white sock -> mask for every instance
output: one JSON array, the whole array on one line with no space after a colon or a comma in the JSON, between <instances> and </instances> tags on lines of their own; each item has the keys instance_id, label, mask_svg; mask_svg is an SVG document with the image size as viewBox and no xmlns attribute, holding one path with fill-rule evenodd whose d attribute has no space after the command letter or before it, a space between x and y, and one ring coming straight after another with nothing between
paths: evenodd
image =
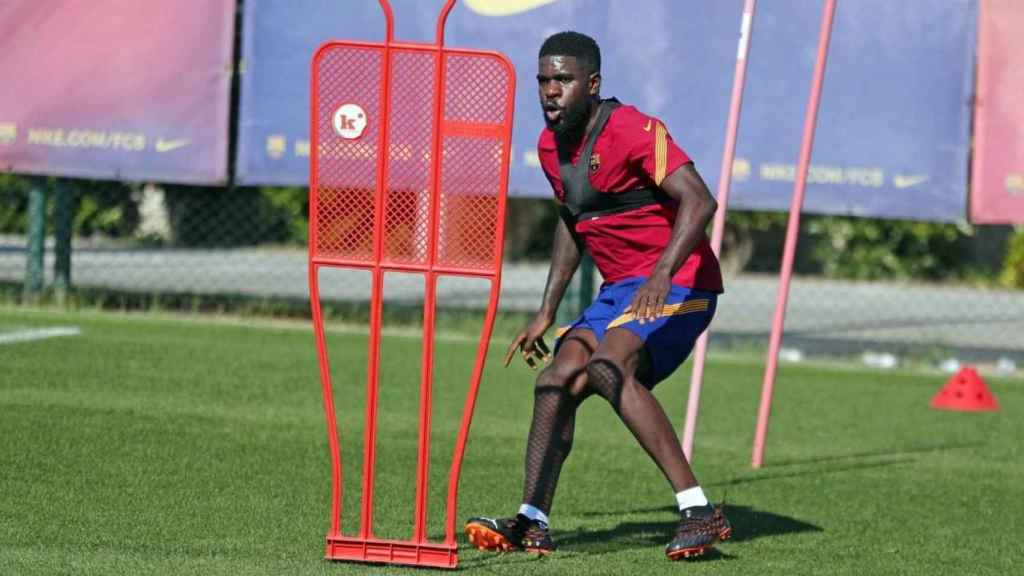
<instances>
[{"instance_id":1,"label":"white sock","mask_svg":"<svg viewBox=\"0 0 1024 576\"><path fill-rule=\"evenodd\" d=\"M675 497L680 511L693 506L706 506L709 502L700 486L693 487L676 493Z\"/></svg>"},{"instance_id":2,"label":"white sock","mask_svg":"<svg viewBox=\"0 0 1024 576\"><path fill-rule=\"evenodd\" d=\"M546 514L539 509L531 505L523 503L519 508L518 513L523 515L532 520L543 523L545 526L549 524L549 520Z\"/></svg>"}]
</instances>

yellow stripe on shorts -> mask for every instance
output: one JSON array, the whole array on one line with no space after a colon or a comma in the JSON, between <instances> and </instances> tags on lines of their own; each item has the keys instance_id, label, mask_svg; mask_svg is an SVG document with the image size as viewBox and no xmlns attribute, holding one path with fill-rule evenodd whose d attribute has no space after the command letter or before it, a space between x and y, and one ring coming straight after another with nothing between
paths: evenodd
<instances>
[{"instance_id":1,"label":"yellow stripe on shorts","mask_svg":"<svg viewBox=\"0 0 1024 576\"><path fill-rule=\"evenodd\" d=\"M695 299L674 304L668 304L664 305L661 312L657 317L663 317L679 315L690 313L707 311L709 306L709 299ZM636 320L636 315L632 312L621 315L608 324L607 329L615 328L632 321Z\"/></svg>"}]
</instances>

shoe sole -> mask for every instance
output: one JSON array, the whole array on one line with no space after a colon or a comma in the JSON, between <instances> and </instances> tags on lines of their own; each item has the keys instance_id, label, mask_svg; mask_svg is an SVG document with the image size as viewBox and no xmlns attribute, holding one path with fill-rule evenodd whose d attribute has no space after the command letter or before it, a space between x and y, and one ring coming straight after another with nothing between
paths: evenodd
<instances>
[{"instance_id":1,"label":"shoe sole","mask_svg":"<svg viewBox=\"0 0 1024 576\"><path fill-rule=\"evenodd\" d=\"M467 524L465 527L465 532L471 544L478 549L486 551L507 552L519 549L512 545L505 536L498 532L478 524Z\"/></svg>"},{"instance_id":2,"label":"shoe sole","mask_svg":"<svg viewBox=\"0 0 1024 576\"><path fill-rule=\"evenodd\" d=\"M684 559L695 558L701 556L714 547L715 544L727 540L731 537L732 531L730 527L720 533L716 540L707 545L703 546L681 549L666 553L667 557L673 561Z\"/></svg>"},{"instance_id":3,"label":"shoe sole","mask_svg":"<svg viewBox=\"0 0 1024 576\"><path fill-rule=\"evenodd\" d=\"M552 549L543 548L535 547L523 547L524 551L531 555L538 556L547 556L553 553L555 551Z\"/></svg>"},{"instance_id":4,"label":"shoe sole","mask_svg":"<svg viewBox=\"0 0 1024 576\"><path fill-rule=\"evenodd\" d=\"M471 544L478 549L483 551L502 552L524 551L530 554L540 556L546 556L552 553L553 550L543 548L531 547L522 548L515 546L501 533L482 525L476 524L467 524L465 527L465 532Z\"/></svg>"}]
</instances>

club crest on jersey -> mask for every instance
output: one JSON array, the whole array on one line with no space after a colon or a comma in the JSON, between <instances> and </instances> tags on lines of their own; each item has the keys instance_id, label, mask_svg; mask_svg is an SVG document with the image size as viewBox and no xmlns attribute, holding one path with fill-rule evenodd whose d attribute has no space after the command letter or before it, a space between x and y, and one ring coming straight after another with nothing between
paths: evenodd
<instances>
[{"instance_id":1,"label":"club crest on jersey","mask_svg":"<svg viewBox=\"0 0 1024 576\"><path fill-rule=\"evenodd\" d=\"M595 153L591 155L589 162L589 167L591 172L596 172L600 168L601 160L599 154Z\"/></svg>"}]
</instances>

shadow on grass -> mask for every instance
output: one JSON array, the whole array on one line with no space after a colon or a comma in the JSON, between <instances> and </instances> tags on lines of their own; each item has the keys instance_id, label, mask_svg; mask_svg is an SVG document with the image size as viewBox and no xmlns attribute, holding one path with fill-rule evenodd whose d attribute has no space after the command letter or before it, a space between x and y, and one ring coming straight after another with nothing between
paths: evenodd
<instances>
[{"instance_id":1,"label":"shadow on grass","mask_svg":"<svg viewBox=\"0 0 1024 576\"><path fill-rule=\"evenodd\" d=\"M783 459L776 462L770 462L767 467L784 466L829 462L888 457L895 457L960 449L977 448L985 445L985 442L964 442L962 443L952 443L928 446L923 446L903 449L866 451L854 453L813 456L804 458Z\"/></svg>"},{"instance_id":2,"label":"shadow on grass","mask_svg":"<svg viewBox=\"0 0 1024 576\"><path fill-rule=\"evenodd\" d=\"M466 559L460 562L460 568L480 567L494 561L503 568L516 564L551 561L579 555L594 556L634 549L650 549L658 554L675 534L677 510L671 506L626 511L583 513L589 517L621 515L658 514L658 519L620 522L610 529L590 530L583 526L575 530L554 530L553 537L559 549L550 558L538 558L530 555L518 553L479 556ZM727 506L725 512L733 526L733 534L729 542L742 542L760 537L823 531L820 527L797 519L745 506ZM734 560L738 557L714 548L704 555L686 562L705 562Z\"/></svg>"},{"instance_id":3,"label":"shadow on grass","mask_svg":"<svg viewBox=\"0 0 1024 576\"><path fill-rule=\"evenodd\" d=\"M528 570L532 565L550 563L556 563L562 558L591 557L619 550L606 548L596 551L578 548L570 549L561 547L553 554L544 558L520 552L500 554L489 554L466 559L460 556L458 571L466 570L481 571L497 574L519 573L518 569ZM712 549L701 556L680 561L679 564L688 564L736 560L737 556L725 553L717 549ZM660 556L663 543L660 543L657 550L651 552Z\"/></svg>"},{"instance_id":4,"label":"shadow on grass","mask_svg":"<svg viewBox=\"0 0 1024 576\"><path fill-rule=\"evenodd\" d=\"M706 484L705 487L716 487L725 488L731 486L776 479L822 475L912 463L917 460L916 455L953 450L975 448L985 445L983 441L982 442L954 443L905 449L868 451L848 454L827 455L784 460L769 463L766 468L760 471L727 480Z\"/></svg>"},{"instance_id":5,"label":"shadow on grass","mask_svg":"<svg viewBox=\"0 0 1024 576\"><path fill-rule=\"evenodd\" d=\"M492 555L469 558L463 563L463 567L480 567L497 558L502 558L494 567L532 562L555 561L560 557L583 555L591 556L618 552L631 549L652 548L659 550L674 536L676 509L672 505L628 510L582 512L583 517L596 517L657 515L658 519L624 521L610 528L590 531L585 524L576 530L555 530L553 536L560 549L550 559L540 559L524 554L513 554L496 557ZM895 450L880 450L846 454L816 456L802 459L793 459L771 464L767 469L705 485L705 488L725 488L736 485L777 479L823 475L914 463L920 454L978 447L985 443L956 443ZM744 542L758 538L824 531L821 527L798 519L746 506L726 504L725 512L734 529L730 542ZM729 561L738 557L718 550L713 550L705 555L689 562Z\"/></svg>"},{"instance_id":6,"label":"shadow on grass","mask_svg":"<svg viewBox=\"0 0 1024 576\"><path fill-rule=\"evenodd\" d=\"M734 478L704 485L705 488L724 488L737 485L779 479L822 475L907 464L915 462L916 458L906 456L902 457L888 457L874 461L864 462L843 463L798 470L789 469L780 471L772 471L755 473L748 476L741 476Z\"/></svg>"},{"instance_id":7,"label":"shadow on grass","mask_svg":"<svg viewBox=\"0 0 1024 576\"><path fill-rule=\"evenodd\" d=\"M668 521L624 522L611 529L595 531L580 530L561 534L556 540L559 544L568 546L578 544L585 546L591 543L600 544L600 548L607 549L614 541L618 544L615 548L628 548L641 546L664 545L673 537L676 524L675 519L677 512L675 507L669 506L641 509L628 512L597 512L585 513L584 516L606 516L618 514L655 513L664 513L673 519ZM790 534L804 532L819 532L823 530L818 526L789 517L766 511L760 511L748 506L732 505L726 504L724 511L734 529L730 542L740 542L759 537Z\"/></svg>"},{"instance_id":8,"label":"shadow on grass","mask_svg":"<svg viewBox=\"0 0 1024 576\"><path fill-rule=\"evenodd\" d=\"M591 556L641 548L661 548L673 537L676 524L676 508L670 505L628 510L583 512L582 517L630 516L657 514L659 519L623 521L609 529L589 530L585 525L576 530L555 530L553 536L560 549L554 558L579 554ZM788 468L755 473L705 485L705 488L722 487L776 479L820 475L912 463L917 459L909 455L915 450L904 450L892 454L884 453L829 457L808 461L809 467L802 469ZM793 518L744 506L726 504L725 512L734 528L731 542L742 542L761 537L824 531L821 527ZM513 555L502 558L501 565L539 560L525 555ZM716 551L696 561L730 560L736 557ZM487 562L492 556L468 559L465 567L478 566Z\"/></svg>"}]
</instances>

